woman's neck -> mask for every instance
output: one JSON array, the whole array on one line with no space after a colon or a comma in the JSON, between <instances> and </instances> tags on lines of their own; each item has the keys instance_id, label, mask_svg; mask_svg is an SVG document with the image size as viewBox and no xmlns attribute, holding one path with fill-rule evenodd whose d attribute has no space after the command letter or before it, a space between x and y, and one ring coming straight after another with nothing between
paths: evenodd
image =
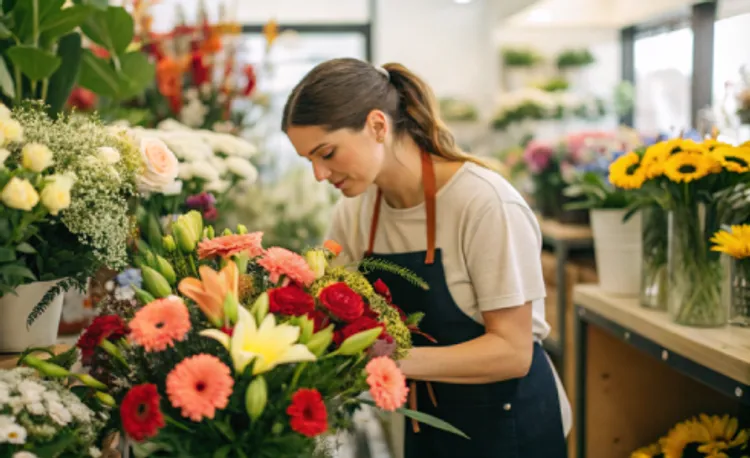
<instances>
[{"instance_id":1,"label":"woman's neck","mask_svg":"<svg viewBox=\"0 0 750 458\"><path fill-rule=\"evenodd\" d=\"M422 179L421 150L411 138L407 138L393 143L391 150L386 156L383 167L375 181L388 205L394 208L406 208L413 207L423 202L424 198Z\"/></svg>"}]
</instances>

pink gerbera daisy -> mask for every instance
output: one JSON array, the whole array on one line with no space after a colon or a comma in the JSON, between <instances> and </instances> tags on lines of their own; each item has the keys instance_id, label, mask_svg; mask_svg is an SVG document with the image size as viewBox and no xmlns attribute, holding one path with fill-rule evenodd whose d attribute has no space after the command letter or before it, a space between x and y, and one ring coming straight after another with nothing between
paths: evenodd
<instances>
[{"instance_id":1,"label":"pink gerbera daisy","mask_svg":"<svg viewBox=\"0 0 750 458\"><path fill-rule=\"evenodd\" d=\"M233 255L238 254L247 254L249 258L254 258L263 254L264 250L261 244L263 232L255 232L246 234L233 234L219 237L212 239L205 239L198 244L198 253L199 259L204 259L216 257L229 258Z\"/></svg>"},{"instance_id":2,"label":"pink gerbera daisy","mask_svg":"<svg viewBox=\"0 0 750 458\"><path fill-rule=\"evenodd\" d=\"M148 304L136 312L134 317L129 324L131 329L130 340L135 343L144 347L147 352L163 351L168 347L174 346L174 342L184 340L191 328L189 312L182 299L176 296L169 297L156 300Z\"/></svg>"},{"instance_id":3,"label":"pink gerbera daisy","mask_svg":"<svg viewBox=\"0 0 750 458\"><path fill-rule=\"evenodd\" d=\"M208 354L200 354L181 361L168 375L166 381L167 394L172 405L176 408L181 408L183 416L197 422L204 418L213 419L216 409L222 409L227 407L234 383L230 369L216 357Z\"/></svg>"},{"instance_id":4,"label":"pink gerbera daisy","mask_svg":"<svg viewBox=\"0 0 750 458\"><path fill-rule=\"evenodd\" d=\"M376 357L369 362L366 367L367 377L367 382L370 387L370 392L377 406L382 409L388 411L394 411L405 403L409 389L406 385L406 381L403 374L392 359L387 357Z\"/></svg>"},{"instance_id":5,"label":"pink gerbera daisy","mask_svg":"<svg viewBox=\"0 0 750 458\"><path fill-rule=\"evenodd\" d=\"M265 251L265 255L257 263L269 272L271 283L278 283L282 275L297 283L308 286L314 282L316 278L315 274L304 258L298 254L286 249L279 247L272 247Z\"/></svg>"}]
</instances>

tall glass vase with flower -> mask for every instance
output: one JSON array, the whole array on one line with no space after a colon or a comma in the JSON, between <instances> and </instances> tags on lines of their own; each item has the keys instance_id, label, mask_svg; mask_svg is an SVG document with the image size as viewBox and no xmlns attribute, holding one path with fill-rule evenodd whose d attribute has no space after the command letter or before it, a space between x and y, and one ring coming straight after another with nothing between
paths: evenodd
<instances>
[{"instance_id":1,"label":"tall glass vase with flower","mask_svg":"<svg viewBox=\"0 0 750 458\"><path fill-rule=\"evenodd\" d=\"M729 261L729 277L723 284L723 299L729 312L729 324L745 327L750 326L750 224L743 225L735 225L717 232L711 240L714 244L711 250L724 253Z\"/></svg>"}]
</instances>

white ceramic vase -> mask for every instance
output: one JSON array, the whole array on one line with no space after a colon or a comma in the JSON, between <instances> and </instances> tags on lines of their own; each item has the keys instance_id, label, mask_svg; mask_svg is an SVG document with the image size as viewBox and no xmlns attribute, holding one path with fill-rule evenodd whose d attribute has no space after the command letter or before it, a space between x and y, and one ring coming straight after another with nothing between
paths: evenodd
<instances>
[{"instance_id":1,"label":"white ceramic vase","mask_svg":"<svg viewBox=\"0 0 750 458\"><path fill-rule=\"evenodd\" d=\"M641 213L637 212L626 222L622 222L627 210L611 209L591 209L590 218L594 241L596 266L600 286L603 291L616 295L625 296L639 296L641 280L642 250L642 230Z\"/></svg>"},{"instance_id":2,"label":"white ceramic vase","mask_svg":"<svg viewBox=\"0 0 750 458\"><path fill-rule=\"evenodd\" d=\"M27 347L41 347L54 345L57 341L59 325L62 311L63 295L58 295L49 305L46 311L28 328L27 319L30 313L48 291L60 281L54 281L36 282L16 287L16 294L9 293L0 298L0 353L16 353L24 351Z\"/></svg>"}]
</instances>

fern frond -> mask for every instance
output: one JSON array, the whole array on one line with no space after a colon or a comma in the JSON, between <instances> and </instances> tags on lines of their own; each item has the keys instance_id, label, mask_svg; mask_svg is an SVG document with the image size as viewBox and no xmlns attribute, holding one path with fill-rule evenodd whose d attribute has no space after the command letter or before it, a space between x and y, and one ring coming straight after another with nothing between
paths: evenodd
<instances>
[{"instance_id":1,"label":"fern frond","mask_svg":"<svg viewBox=\"0 0 750 458\"><path fill-rule=\"evenodd\" d=\"M359 263L359 267L363 273L368 274L376 270L384 271L398 275L414 285L423 289L424 290L429 290L429 284L415 273L408 269L386 260L365 258Z\"/></svg>"},{"instance_id":2,"label":"fern frond","mask_svg":"<svg viewBox=\"0 0 750 458\"><path fill-rule=\"evenodd\" d=\"M78 285L78 281L74 278L69 277L60 281L48 290L43 297L40 302L36 305L27 318L27 327L30 327L47 309L51 303L59 294L63 294L73 287Z\"/></svg>"}]
</instances>

